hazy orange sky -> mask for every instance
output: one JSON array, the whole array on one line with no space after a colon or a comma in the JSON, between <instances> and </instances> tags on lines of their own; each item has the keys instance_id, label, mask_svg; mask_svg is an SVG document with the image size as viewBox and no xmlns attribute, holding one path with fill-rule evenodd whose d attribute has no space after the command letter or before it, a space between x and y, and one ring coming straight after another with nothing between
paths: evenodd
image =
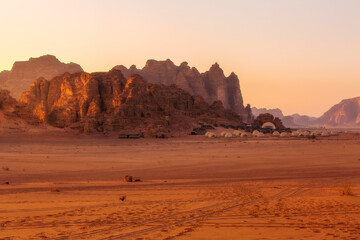
<instances>
[{"instance_id":1,"label":"hazy orange sky","mask_svg":"<svg viewBox=\"0 0 360 240\"><path fill-rule=\"evenodd\" d=\"M239 76L244 102L256 107L279 108L286 114L298 113L319 116L331 106L343 99L360 96L360 0L217 0L184 0L180 1L158 0L135 0L129 1L101 0L1 0L0 5L0 70L10 69L14 61L24 60L46 54L56 55L61 61L79 63L87 71L107 71L117 64L128 66L132 64L143 67L147 59L165 60L169 58L179 65L183 60L205 72L214 62L218 62L227 75L233 71Z\"/></svg>"}]
</instances>

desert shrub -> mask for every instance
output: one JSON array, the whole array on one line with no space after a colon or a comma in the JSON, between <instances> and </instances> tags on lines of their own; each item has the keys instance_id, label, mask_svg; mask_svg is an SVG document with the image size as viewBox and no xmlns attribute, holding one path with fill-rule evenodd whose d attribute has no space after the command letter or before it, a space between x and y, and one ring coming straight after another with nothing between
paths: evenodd
<instances>
[{"instance_id":1,"label":"desert shrub","mask_svg":"<svg viewBox=\"0 0 360 240\"><path fill-rule=\"evenodd\" d=\"M121 196L120 195L119 200L124 201L125 201L126 197L126 195L122 195L124 196Z\"/></svg>"},{"instance_id":2,"label":"desert shrub","mask_svg":"<svg viewBox=\"0 0 360 240\"><path fill-rule=\"evenodd\" d=\"M7 166L3 166L2 169L5 171L9 171L11 169Z\"/></svg>"},{"instance_id":3,"label":"desert shrub","mask_svg":"<svg viewBox=\"0 0 360 240\"><path fill-rule=\"evenodd\" d=\"M351 185L349 184L343 184L342 189L340 191L340 195L345 196L352 196L353 194L351 187Z\"/></svg>"}]
</instances>

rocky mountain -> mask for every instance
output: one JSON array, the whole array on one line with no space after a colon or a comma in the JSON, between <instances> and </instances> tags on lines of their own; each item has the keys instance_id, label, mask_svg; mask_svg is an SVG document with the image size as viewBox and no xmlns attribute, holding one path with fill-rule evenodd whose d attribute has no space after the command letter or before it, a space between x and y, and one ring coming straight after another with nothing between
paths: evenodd
<instances>
[{"instance_id":1,"label":"rocky mountain","mask_svg":"<svg viewBox=\"0 0 360 240\"><path fill-rule=\"evenodd\" d=\"M252 110L252 114L256 117L260 115L261 114L268 113L274 116L274 117L283 118L284 116L281 110L277 108L273 109L260 108L252 107L251 110Z\"/></svg>"},{"instance_id":2,"label":"rocky mountain","mask_svg":"<svg viewBox=\"0 0 360 240\"><path fill-rule=\"evenodd\" d=\"M317 124L317 118L308 116L306 115L294 114L285 116L280 109L277 108L273 109L260 108L252 107L252 112L254 115L256 117L261 114L269 113L275 117L279 118L286 127L298 127L311 126Z\"/></svg>"},{"instance_id":3,"label":"rocky mountain","mask_svg":"<svg viewBox=\"0 0 360 240\"><path fill-rule=\"evenodd\" d=\"M30 110L26 104L22 103L20 103L9 94L11 93L7 90L1 90L0 88L0 126L1 126L7 123L16 121L19 122L25 122L29 124L35 124L40 123L34 117L31 110Z\"/></svg>"},{"instance_id":4,"label":"rocky mountain","mask_svg":"<svg viewBox=\"0 0 360 240\"><path fill-rule=\"evenodd\" d=\"M345 126L348 127L359 127L360 125L360 97L355 97L357 98L346 99L335 105L322 115L317 121L318 125L323 125L337 127Z\"/></svg>"},{"instance_id":5,"label":"rocky mountain","mask_svg":"<svg viewBox=\"0 0 360 240\"><path fill-rule=\"evenodd\" d=\"M28 89L34 81L40 77L50 80L54 77L67 72L71 73L80 72L84 71L79 64L71 63L66 64L59 61L55 56L47 55L36 58L31 58L27 61L21 61L15 62L11 70L12 71L4 71L0 73L0 88L6 89L10 91L11 95L16 98L20 97L21 93Z\"/></svg>"},{"instance_id":6,"label":"rocky mountain","mask_svg":"<svg viewBox=\"0 0 360 240\"><path fill-rule=\"evenodd\" d=\"M20 102L27 104L38 120L60 128L68 127L78 129L82 132L109 132L113 131L122 132L142 133L148 136L153 136L160 133L169 134L174 131L178 132L188 131L200 121L207 123L241 124L241 117L230 110L225 110L221 102L217 101L210 105L200 96L194 96L174 85L170 86L148 83L139 75L132 75L126 79L120 70L114 69L106 73L66 73L56 77L49 81L44 78L37 79L28 90L21 95Z\"/></svg>"},{"instance_id":7,"label":"rocky mountain","mask_svg":"<svg viewBox=\"0 0 360 240\"><path fill-rule=\"evenodd\" d=\"M5 82L8 78L10 72L5 70L5 71L0 72L0 85L4 84Z\"/></svg>"},{"instance_id":8,"label":"rocky mountain","mask_svg":"<svg viewBox=\"0 0 360 240\"><path fill-rule=\"evenodd\" d=\"M230 109L242 116L244 120L251 119L251 113L249 108L245 110L244 106L238 78L235 73L231 73L228 77L225 76L223 71L216 62L209 70L204 73L200 73L196 68L188 66L188 63L184 62L177 66L169 59L165 61L148 60L143 69L138 69L133 65L128 69L121 65L113 68L116 69L121 70L126 78L134 74L140 74L147 82L152 83L170 85L174 84L193 95L198 95L203 97L208 104L211 104L215 101L220 100L226 109Z\"/></svg>"}]
</instances>

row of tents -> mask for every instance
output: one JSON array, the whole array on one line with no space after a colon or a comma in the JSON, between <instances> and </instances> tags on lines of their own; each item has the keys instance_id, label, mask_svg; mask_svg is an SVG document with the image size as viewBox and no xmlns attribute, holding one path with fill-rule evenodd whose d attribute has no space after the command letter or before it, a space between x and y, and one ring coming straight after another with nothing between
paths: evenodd
<instances>
[{"instance_id":1,"label":"row of tents","mask_svg":"<svg viewBox=\"0 0 360 240\"><path fill-rule=\"evenodd\" d=\"M312 131L304 130L297 130L290 133L286 132L273 131L271 135L275 137L322 137L337 136L341 133L337 131L332 131L322 130L324 131L316 130ZM226 138L243 137L241 138L252 137L265 137L265 134L255 129L252 133L236 130L232 132L234 133L226 132L221 132L221 133L219 137ZM218 137L215 133L211 132L206 132L204 137L210 138L214 138Z\"/></svg>"}]
</instances>

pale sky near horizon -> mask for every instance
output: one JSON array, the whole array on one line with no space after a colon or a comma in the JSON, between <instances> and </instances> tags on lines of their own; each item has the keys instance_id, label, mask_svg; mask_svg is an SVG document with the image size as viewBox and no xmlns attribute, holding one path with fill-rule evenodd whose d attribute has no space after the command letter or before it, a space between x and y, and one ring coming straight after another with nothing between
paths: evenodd
<instances>
[{"instance_id":1,"label":"pale sky near horizon","mask_svg":"<svg viewBox=\"0 0 360 240\"><path fill-rule=\"evenodd\" d=\"M256 107L279 108L286 114L297 113L318 116L343 99L360 96L360 1L356 0L186 0L179 1L171 0L75 0L0 0L0 71L9 70L14 62L47 54L56 55L61 62L77 62L88 72L110 70L113 66L121 64L128 67L133 64L143 67L147 59L165 60L169 58L177 65L185 61L202 72L207 70L214 62L218 62L227 75L234 71L239 77L244 102Z\"/></svg>"}]
</instances>

